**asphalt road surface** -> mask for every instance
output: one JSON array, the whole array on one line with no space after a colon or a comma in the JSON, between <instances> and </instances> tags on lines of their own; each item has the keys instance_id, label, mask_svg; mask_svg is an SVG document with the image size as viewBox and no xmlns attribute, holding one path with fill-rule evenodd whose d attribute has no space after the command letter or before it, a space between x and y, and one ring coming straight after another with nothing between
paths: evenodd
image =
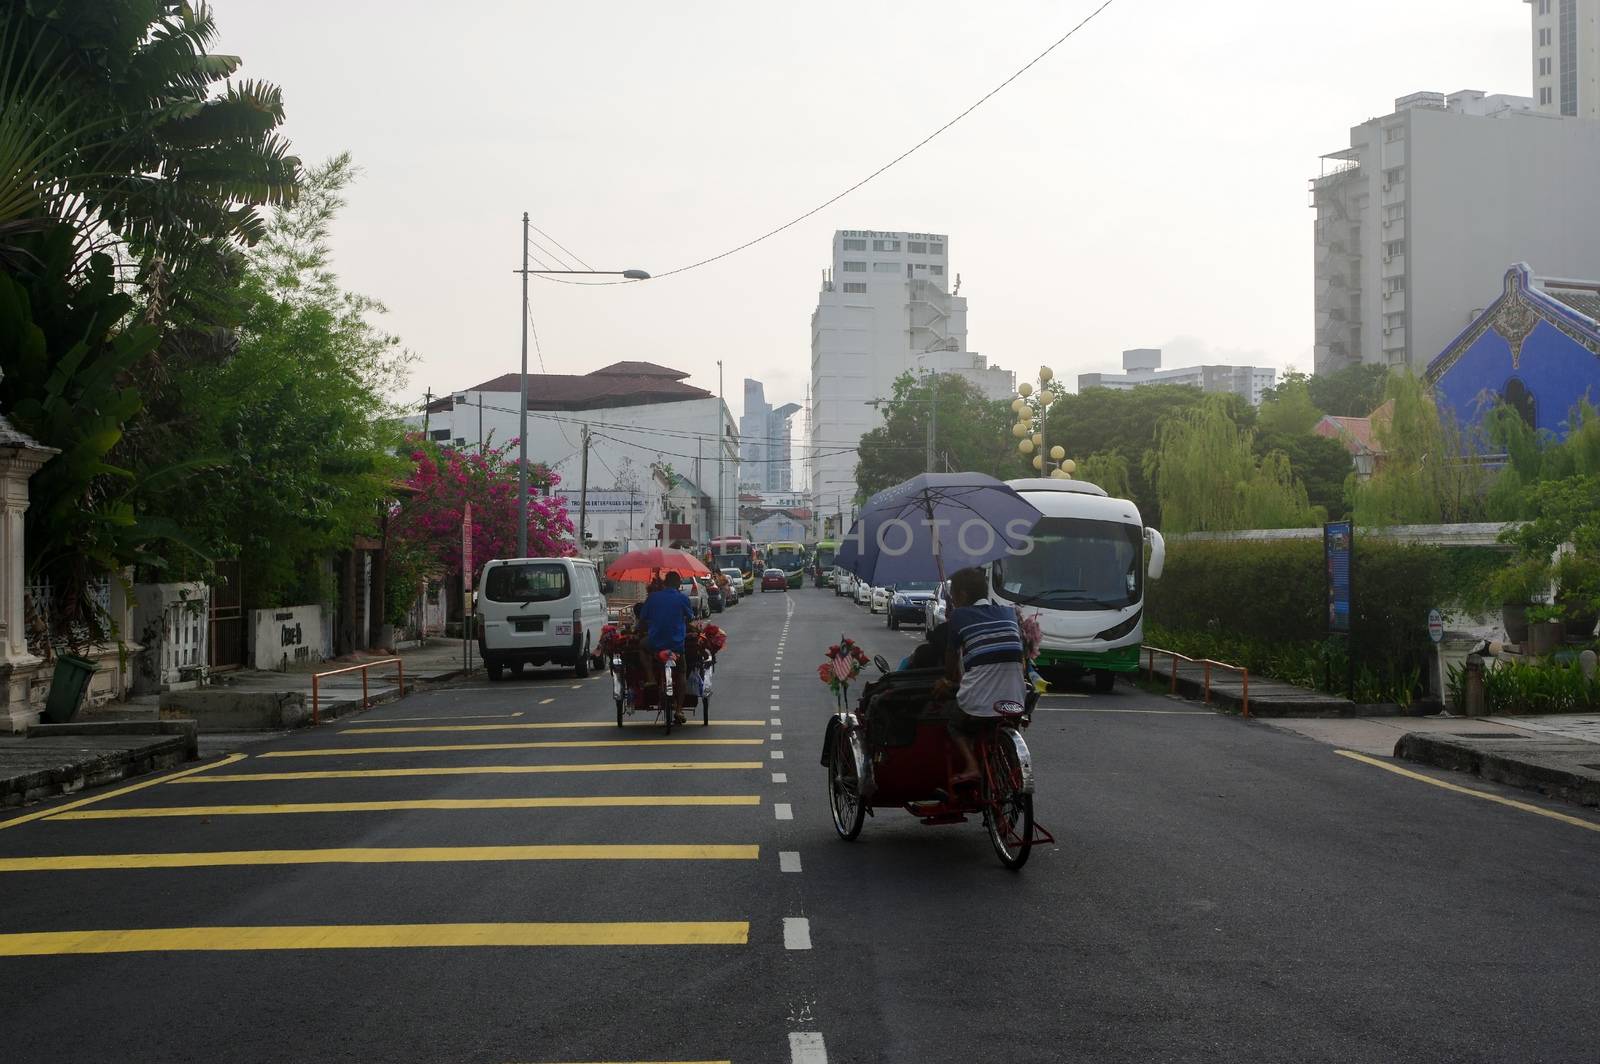
<instances>
[{"instance_id":1,"label":"asphalt road surface","mask_svg":"<svg viewBox=\"0 0 1600 1064\"><path fill-rule=\"evenodd\" d=\"M1600 969L1600 835L1588 813L1515 795L1527 809L1481 799L1505 793L1458 777L1480 795L1446 789L1324 745L1121 685L1109 696L1069 690L1048 699L1027 736L1037 766L1039 819L1059 838L1016 874L998 865L980 823L926 828L905 812L879 812L854 844L834 837L818 755L831 698L814 675L824 647L845 632L897 661L915 640L824 589L752 596L716 619L729 630L707 727L616 726L607 677L578 681L556 671L430 690L353 719L250 747L240 757L51 804L58 816L0 823L0 1060L11 1061L929 1062L1134 1061L1593 1061L1600 1058L1593 980Z\"/></svg>"}]
</instances>

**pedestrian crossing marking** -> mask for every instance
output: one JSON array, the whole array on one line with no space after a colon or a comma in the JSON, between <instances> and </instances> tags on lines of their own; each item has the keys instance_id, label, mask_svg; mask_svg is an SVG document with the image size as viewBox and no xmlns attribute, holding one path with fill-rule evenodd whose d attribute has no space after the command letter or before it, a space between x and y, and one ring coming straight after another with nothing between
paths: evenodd
<instances>
[{"instance_id":1,"label":"pedestrian crossing marking","mask_svg":"<svg viewBox=\"0 0 1600 1064\"><path fill-rule=\"evenodd\" d=\"M262 772L210 775L203 778L184 778L169 781L177 784L194 783L280 781L323 779L360 779L444 775L581 773L602 772L752 770L763 768L762 762L717 761L713 762L656 762L544 765L443 766L386 769L348 770L318 770L283 772Z\"/></svg>"},{"instance_id":2,"label":"pedestrian crossing marking","mask_svg":"<svg viewBox=\"0 0 1600 1064\"><path fill-rule=\"evenodd\" d=\"M529 845L445 847L362 847L314 849L63 855L44 857L0 857L0 873L15 872L151 869L215 867L338 864L454 863L461 862L635 860L683 861L758 860L758 845L692 844L533 844Z\"/></svg>"},{"instance_id":3,"label":"pedestrian crossing marking","mask_svg":"<svg viewBox=\"0 0 1600 1064\"><path fill-rule=\"evenodd\" d=\"M602 728L616 729L613 721L570 721L481 725L463 725L459 727L437 726L368 727L345 729L344 733L381 734L448 732L477 732L523 730L548 730ZM714 723L719 727L758 727L763 726L760 720L719 720ZM630 727L643 727L647 725L634 725Z\"/></svg>"},{"instance_id":4,"label":"pedestrian crossing marking","mask_svg":"<svg viewBox=\"0 0 1600 1064\"><path fill-rule=\"evenodd\" d=\"M607 796L529 797L475 799L423 799L345 802L271 803L236 805L113 808L61 813L50 820L96 820L169 817L406 811L417 810L487 810L498 809L756 806L762 801L757 795L674 795L670 796Z\"/></svg>"},{"instance_id":5,"label":"pedestrian crossing marking","mask_svg":"<svg viewBox=\"0 0 1600 1064\"><path fill-rule=\"evenodd\" d=\"M386 754L506 750L681 746L755 746L764 744L764 739L699 738L685 739L652 738L654 739L545 741L510 743L462 744L328 748L269 751L256 756L262 759L337 756L357 756Z\"/></svg>"},{"instance_id":6,"label":"pedestrian crossing marking","mask_svg":"<svg viewBox=\"0 0 1600 1064\"><path fill-rule=\"evenodd\" d=\"M31 956L154 952L479 947L578 947L679 945L744 945L748 943L749 922L718 922L473 923L269 926L236 926L42 932L0 934L0 956Z\"/></svg>"}]
</instances>

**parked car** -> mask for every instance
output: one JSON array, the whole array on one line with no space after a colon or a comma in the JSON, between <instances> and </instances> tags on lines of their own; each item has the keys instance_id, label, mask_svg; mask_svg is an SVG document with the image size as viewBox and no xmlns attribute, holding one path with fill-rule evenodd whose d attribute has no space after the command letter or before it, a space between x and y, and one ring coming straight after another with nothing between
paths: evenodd
<instances>
[{"instance_id":1,"label":"parked car","mask_svg":"<svg viewBox=\"0 0 1600 1064\"><path fill-rule=\"evenodd\" d=\"M721 574L726 577L728 590L732 592L732 603L736 604L750 590L745 583L745 577L742 571L735 567L720 569Z\"/></svg>"},{"instance_id":2,"label":"parked car","mask_svg":"<svg viewBox=\"0 0 1600 1064\"><path fill-rule=\"evenodd\" d=\"M842 568L836 568L833 587L836 596L843 596L847 595L853 598L856 580L853 574Z\"/></svg>"},{"instance_id":3,"label":"parked car","mask_svg":"<svg viewBox=\"0 0 1600 1064\"><path fill-rule=\"evenodd\" d=\"M857 580L854 593L854 600L857 605L869 605L871 600L873 589L872 585L863 580Z\"/></svg>"},{"instance_id":4,"label":"parked car","mask_svg":"<svg viewBox=\"0 0 1600 1064\"><path fill-rule=\"evenodd\" d=\"M768 568L762 573L761 588L762 593L772 590L787 592L788 588L788 576L782 569Z\"/></svg>"},{"instance_id":5,"label":"parked car","mask_svg":"<svg viewBox=\"0 0 1600 1064\"><path fill-rule=\"evenodd\" d=\"M924 625L930 630L945 622L949 584L948 580L939 584L931 596L924 605L925 614Z\"/></svg>"},{"instance_id":6,"label":"parked car","mask_svg":"<svg viewBox=\"0 0 1600 1064\"><path fill-rule=\"evenodd\" d=\"M473 606L480 653L490 680L499 682L507 668L517 672L524 663L538 666L552 663L571 667L580 678L602 665L594 649L609 615L595 564L583 558L492 559L485 563Z\"/></svg>"},{"instance_id":7,"label":"parked car","mask_svg":"<svg viewBox=\"0 0 1600 1064\"><path fill-rule=\"evenodd\" d=\"M922 625L926 623L926 605L933 596L937 585L935 581L906 581L890 587L890 599L886 611L888 628L897 629L904 623Z\"/></svg>"},{"instance_id":8,"label":"parked car","mask_svg":"<svg viewBox=\"0 0 1600 1064\"><path fill-rule=\"evenodd\" d=\"M737 570L734 570L734 576L727 575L726 571L719 572L717 576L719 584L722 590L725 608L729 608L738 603L741 597L740 590L742 580L738 578Z\"/></svg>"},{"instance_id":9,"label":"parked car","mask_svg":"<svg viewBox=\"0 0 1600 1064\"><path fill-rule=\"evenodd\" d=\"M891 592L888 587L873 587L867 604L870 613L875 614L888 611Z\"/></svg>"}]
</instances>

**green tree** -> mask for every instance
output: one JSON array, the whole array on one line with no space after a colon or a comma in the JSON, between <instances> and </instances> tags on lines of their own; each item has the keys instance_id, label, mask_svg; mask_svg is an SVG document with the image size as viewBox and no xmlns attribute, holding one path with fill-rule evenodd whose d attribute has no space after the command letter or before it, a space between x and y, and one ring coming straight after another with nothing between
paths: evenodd
<instances>
[{"instance_id":1,"label":"green tree","mask_svg":"<svg viewBox=\"0 0 1600 1064\"><path fill-rule=\"evenodd\" d=\"M216 466L161 499L165 511L184 514L183 522L214 556L241 558L245 590L253 604L278 605L286 598L314 596L317 589L307 584L308 560L323 552L348 548L354 535L372 532L409 465L399 457L398 411L383 397L403 383L408 356L395 338L372 323L385 309L375 300L342 290L331 267L329 229L357 172L346 153L308 171L296 205L275 208L263 238L250 255L238 289L244 313L233 356L222 362L188 365L172 382L186 415L159 444L161 450L185 449L215 457ZM203 508L183 505L197 491L207 500Z\"/></svg>"},{"instance_id":2,"label":"green tree","mask_svg":"<svg viewBox=\"0 0 1600 1064\"><path fill-rule=\"evenodd\" d=\"M989 400L964 378L953 374L932 374L919 378L906 373L895 381L892 396L880 406L885 423L862 436L856 473L863 499L926 470L926 442L937 388L935 455L937 469L980 472L1004 478L1019 475L1014 459L1010 412L1005 402Z\"/></svg>"},{"instance_id":3,"label":"green tree","mask_svg":"<svg viewBox=\"0 0 1600 1064\"><path fill-rule=\"evenodd\" d=\"M1389 370L1387 366L1375 364L1356 364L1332 373L1315 375L1308 379L1309 397L1313 405L1328 415L1351 417L1367 417L1385 400Z\"/></svg>"},{"instance_id":4,"label":"green tree","mask_svg":"<svg viewBox=\"0 0 1600 1064\"><path fill-rule=\"evenodd\" d=\"M1168 417L1161 425L1156 449L1146 455L1146 472L1156 486L1165 530L1172 532L1224 531L1252 528L1303 527L1317 522L1319 516L1311 509L1304 486L1294 478L1288 459L1277 450L1258 460L1253 450L1253 430L1240 426L1229 413L1228 406L1215 397L1199 407Z\"/></svg>"},{"instance_id":5,"label":"green tree","mask_svg":"<svg viewBox=\"0 0 1600 1064\"><path fill-rule=\"evenodd\" d=\"M1303 374L1289 373L1279 385L1264 395L1258 414L1257 425L1262 432L1278 435L1307 435L1323 417L1324 412L1313 403L1310 396L1309 379Z\"/></svg>"},{"instance_id":6,"label":"green tree","mask_svg":"<svg viewBox=\"0 0 1600 1064\"><path fill-rule=\"evenodd\" d=\"M1131 493L1130 464L1122 454L1098 452L1078 461L1074 475L1076 479L1086 481L1102 488L1111 496L1119 498L1129 498Z\"/></svg>"},{"instance_id":7,"label":"green tree","mask_svg":"<svg viewBox=\"0 0 1600 1064\"><path fill-rule=\"evenodd\" d=\"M1159 499L1146 467L1146 457L1155 447L1160 425L1169 418L1201 407L1208 398L1199 388L1179 385L1148 385L1125 390L1098 388L1060 396L1050 409L1046 430L1048 445L1063 444L1069 457L1081 463L1090 455L1119 455L1128 463L1127 497L1135 502L1147 524L1162 526ZM1214 396L1211 401L1222 403L1237 425L1253 427L1255 414L1249 403L1237 396Z\"/></svg>"},{"instance_id":8,"label":"green tree","mask_svg":"<svg viewBox=\"0 0 1600 1064\"><path fill-rule=\"evenodd\" d=\"M1421 381L1409 373L1396 373L1389 376L1387 396L1394 402L1392 418L1377 422L1374 432L1384 455L1373 477L1356 485L1352 499L1354 518L1360 524L1370 526L1405 524L1470 522L1487 519L1490 474L1484 461L1452 417L1442 417Z\"/></svg>"},{"instance_id":9,"label":"green tree","mask_svg":"<svg viewBox=\"0 0 1600 1064\"><path fill-rule=\"evenodd\" d=\"M1255 436L1254 451L1261 458L1278 451L1286 457L1295 476L1304 484L1309 502L1315 508L1319 508L1332 520L1347 514L1346 488L1353 469L1351 456L1342 443L1335 440L1310 434L1291 435L1264 431Z\"/></svg>"}]
</instances>

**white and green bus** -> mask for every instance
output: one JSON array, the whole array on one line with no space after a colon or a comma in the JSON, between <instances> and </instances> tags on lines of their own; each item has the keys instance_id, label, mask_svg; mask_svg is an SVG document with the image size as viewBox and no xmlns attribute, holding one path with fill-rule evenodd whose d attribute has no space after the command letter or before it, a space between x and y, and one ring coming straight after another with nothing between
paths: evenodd
<instances>
[{"instance_id":1,"label":"white and green bus","mask_svg":"<svg viewBox=\"0 0 1600 1064\"><path fill-rule=\"evenodd\" d=\"M1007 483L1044 515L1031 536L1031 550L993 562L989 570L995 600L1013 603L1028 616L1037 615L1044 636L1038 665L1092 674L1097 690L1110 690L1117 672L1132 673L1140 667L1145 580L1159 578L1164 564L1165 544L1159 532L1145 527L1134 502L1112 498L1098 486L1079 480L1034 478ZM1147 568L1145 547L1151 548Z\"/></svg>"}]
</instances>

